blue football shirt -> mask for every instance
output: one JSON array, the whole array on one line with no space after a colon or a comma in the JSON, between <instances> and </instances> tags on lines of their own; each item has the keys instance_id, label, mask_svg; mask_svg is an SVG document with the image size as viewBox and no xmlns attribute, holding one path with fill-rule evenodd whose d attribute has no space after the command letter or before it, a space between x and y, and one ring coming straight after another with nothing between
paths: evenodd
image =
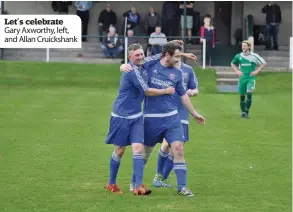
<instances>
[{"instance_id":1,"label":"blue football shirt","mask_svg":"<svg viewBox=\"0 0 293 212\"><path fill-rule=\"evenodd\" d=\"M186 91L190 89L193 89L191 90L198 88L198 81L192 67L184 63L181 63L181 65L180 70L182 71L183 79L183 86ZM184 105L182 103L180 97L176 94L177 99L179 116L182 123L187 124L189 123L189 115L188 111Z\"/></svg>"},{"instance_id":2,"label":"blue football shirt","mask_svg":"<svg viewBox=\"0 0 293 212\"><path fill-rule=\"evenodd\" d=\"M152 65L156 64L161 58L161 54L150 57L146 57L143 66L139 67L131 63L130 64L133 69L132 71L127 73L123 72L121 77L119 90L118 91L118 95L115 100L113 105L112 116L120 117L125 118L136 118L142 115L142 103L144 99L144 92L149 88L147 83L148 79L148 74L147 69Z\"/></svg>"},{"instance_id":3,"label":"blue football shirt","mask_svg":"<svg viewBox=\"0 0 293 212\"><path fill-rule=\"evenodd\" d=\"M182 81L182 73L179 69L172 67L164 67L159 61L154 65L148 68L148 84L150 88L163 89L171 86L175 88L177 95L181 96L185 95L186 91L183 86ZM154 117L166 114L178 110L178 105L176 95L164 95L160 96L146 96L144 104L144 114L154 114Z\"/></svg>"}]
</instances>

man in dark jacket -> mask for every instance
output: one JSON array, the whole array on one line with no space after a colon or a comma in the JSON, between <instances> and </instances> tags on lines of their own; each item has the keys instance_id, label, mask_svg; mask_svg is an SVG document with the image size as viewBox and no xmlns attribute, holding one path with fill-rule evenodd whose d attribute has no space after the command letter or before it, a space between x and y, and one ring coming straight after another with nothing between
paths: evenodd
<instances>
[{"instance_id":1,"label":"man in dark jacket","mask_svg":"<svg viewBox=\"0 0 293 212\"><path fill-rule=\"evenodd\" d=\"M146 16L145 23L146 30L149 36L154 32L155 32L155 28L158 26L161 26L161 19L160 15L156 12L155 11L154 7L150 7L149 10L149 14Z\"/></svg>"},{"instance_id":2,"label":"man in dark jacket","mask_svg":"<svg viewBox=\"0 0 293 212\"><path fill-rule=\"evenodd\" d=\"M130 29L132 29L134 32L136 36L137 33L137 29L138 31L137 26L141 25L140 24L140 14L138 13L137 12L135 7L132 7L131 10L128 11L123 14L124 19L126 16L127 20L127 30Z\"/></svg>"},{"instance_id":3,"label":"man in dark jacket","mask_svg":"<svg viewBox=\"0 0 293 212\"><path fill-rule=\"evenodd\" d=\"M271 37L273 37L273 49L277 50L279 49L278 44L278 40L279 26L282 20L281 14L281 10L279 6L273 2L271 2L263 8L262 9L262 13L266 14L266 20L267 40L267 44L266 49L268 50L272 49L271 46Z\"/></svg>"},{"instance_id":4,"label":"man in dark jacket","mask_svg":"<svg viewBox=\"0 0 293 212\"><path fill-rule=\"evenodd\" d=\"M116 27L117 22L117 18L116 13L111 10L111 5L109 4L107 4L105 9L102 11L101 12L98 19L99 27L100 36L104 36L102 35L105 34L109 32L109 28L112 24L113 27ZM100 41L102 41L102 38L100 38Z\"/></svg>"}]
</instances>

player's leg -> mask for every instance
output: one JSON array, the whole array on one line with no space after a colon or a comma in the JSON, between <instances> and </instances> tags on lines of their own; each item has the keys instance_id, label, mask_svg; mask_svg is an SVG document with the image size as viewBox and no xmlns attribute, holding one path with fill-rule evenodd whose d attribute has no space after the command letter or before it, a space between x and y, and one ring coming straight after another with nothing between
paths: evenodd
<instances>
[{"instance_id":1,"label":"player's leg","mask_svg":"<svg viewBox=\"0 0 293 212\"><path fill-rule=\"evenodd\" d=\"M156 187L173 187L173 186L167 183L163 180L163 176L164 168L166 167L166 163L170 154L170 149L169 145L165 139L164 139L160 148L159 153L157 165L157 172L153 180L153 185ZM172 167L173 169L173 164Z\"/></svg>"},{"instance_id":2,"label":"player's leg","mask_svg":"<svg viewBox=\"0 0 293 212\"><path fill-rule=\"evenodd\" d=\"M244 118L246 117L246 105L245 101L246 93L246 81L244 80L239 80L238 83L238 89L240 96L240 105L241 113L241 117Z\"/></svg>"},{"instance_id":3,"label":"player's leg","mask_svg":"<svg viewBox=\"0 0 293 212\"><path fill-rule=\"evenodd\" d=\"M109 181L106 187L108 190L114 193L122 193L117 185L116 180L120 165L120 162L123 155L125 151L127 145L129 145L129 129L127 128L128 124L126 119L119 118L115 117L111 117L109 130L106 141L107 144L114 144L115 148L111 156L109 167L110 168L110 172Z\"/></svg>"},{"instance_id":4,"label":"player's leg","mask_svg":"<svg viewBox=\"0 0 293 212\"><path fill-rule=\"evenodd\" d=\"M173 160L174 158L171 151L170 150L168 158L165 163L165 165L163 171L163 181L167 181L166 180L169 176L173 168ZM188 124L182 124L184 136L185 139L183 140L186 142L190 141L189 140L189 128Z\"/></svg>"},{"instance_id":5,"label":"player's leg","mask_svg":"<svg viewBox=\"0 0 293 212\"><path fill-rule=\"evenodd\" d=\"M246 108L246 114L248 118L249 116L249 111L251 107L252 101L252 94L255 88L255 79L252 79L248 81L247 86L247 93Z\"/></svg>"},{"instance_id":6,"label":"player's leg","mask_svg":"<svg viewBox=\"0 0 293 212\"><path fill-rule=\"evenodd\" d=\"M144 134L143 117L141 117L134 120L132 120L132 122L130 126L130 141L132 145L133 160L133 164L134 184L135 187L134 192L135 195L147 195L151 194L151 190L146 188L143 184L144 166L144 160L143 156L144 144L143 146L144 140Z\"/></svg>"},{"instance_id":7,"label":"player's leg","mask_svg":"<svg viewBox=\"0 0 293 212\"><path fill-rule=\"evenodd\" d=\"M153 148L156 144L159 139L160 135L160 130L157 126L158 122L155 121L158 119L154 118L144 118L143 121L143 133L144 137L142 139L144 138L144 147L145 145L144 152L144 164L146 164L152 152ZM134 186L135 182L135 176L133 172L132 177L130 184L130 191L133 191ZM150 151L149 154L146 152ZM152 148L147 148L150 147Z\"/></svg>"},{"instance_id":8,"label":"player's leg","mask_svg":"<svg viewBox=\"0 0 293 212\"><path fill-rule=\"evenodd\" d=\"M132 144L133 160L133 164L134 182L134 189L133 191L135 195L147 195L151 194L152 191L150 189L146 188L144 184L143 185L144 168L145 166L143 156L143 149L144 147L142 143L134 143Z\"/></svg>"},{"instance_id":9,"label":"player's leg","mask_svg":"<svg viewBox=\"0 0 293 212\"><path fill-rule=\"evenodd\" d=\"M172 153L174 158L173 161L173 168L177 178L177 190L179 195L188 196L194 196L194 195L190 190L186 188L187 180L187 166L185 161L184 152L184 138L182 126L178 117L178 121L171 126L167 131L165 137L168 143L170 144Z\"/></svg>"},{"instance_id":10,"label":"player's leg","mask_svg":"<svg viewBox=\"0 0 293 212\"><path fill-rule=\"evenodd\" d=\"M108 190L114 193L122 193L117 185L116 181L118 172L119 171L120 163L121 159L124 154L126 147L122 147L116 146L115 147L110 160L110 174L109 181L106 187Z\"/></svg>"},{"instance_id":11,"label":"player's leg","mask_svg":"<svg viewBox=\"0 0 293 212\"><path fill-rule=\"evenodd\" d=\"M146 165L148 161L152 154L154 147L150 147L144 146L143 156L144 164L145 165ZM135 188L135 176L133 172L132 177L130 184L130 191L133 192Z\"/></svg>"},{"instance_id":12,"label":"player's leg","mask_svg":"<svg viewBox=\"0 0 293 212\"><path fill-rule=\"evenodd\" d=\"M164 139L161 146L159 150L157 164L157 171L156 175L162 176L163 172L163 170L164 166L169 154L169 147L168 143Z\"/></svg>"}]
</instances>

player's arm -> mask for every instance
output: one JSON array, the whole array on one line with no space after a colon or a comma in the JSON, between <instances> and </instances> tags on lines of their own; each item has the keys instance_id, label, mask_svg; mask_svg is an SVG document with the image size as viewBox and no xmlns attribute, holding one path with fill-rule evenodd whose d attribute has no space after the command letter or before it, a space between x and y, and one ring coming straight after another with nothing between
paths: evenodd
<instances>
[{"instance_id":1,"label":"player's arm","mask_svg":"<svg viewBox=\"0 0 293 212\"><path fill-rule=\"evenodd\" d=\"M171 87L169 87L165 89L161 89L149 88L148 84L145 81L140 74L140 72L136 69L135 68L132 72L128 73L128 76L130 80L134 85L134 86L143 91L146 96L155 96L168 95L172 95L175 93L175 89Z\"/></svg>"},{"instance_id":2,"label":"player's arm","mask_svg":"<svg viewBox=\"0 0 293 212\"><path fill-rule=\"evenodd\" d=\"M144 61L144 65L146 69L150 66L153 65L159 61L160 61L162 54L160 54L162 53L151 56L145 58ZM129 64L123 64L121 65L120 66L120 72L129 72L133 70L132 66Z\"/></svg>"},{"instance_id":3,"label":"player's arm","mask_svg":"<svg viewBox=\"0 0 293 212\"><path fill-rule=\"evenodd\" d=\"M186 53L182 52L181 55L182 56L188 59L195 60L197 60L197 58L194 54L190 53Z\"/></svg>"},{"instance_id":4,"label":"player's arm","mask_svg":"<svg viewBox=\"0 0 293 212\"><path fill-rule=\"evenodd\" d=\"M258 66L259 64L259 67L254 71L250 73L251 76L255 76L256 75L265 67L266 63L266 61L261 57L257 54L254 54L255 58L256 56L256 62Z\"/></svg>"},{"instance_id":5,"label":"player's arm","mask_svg":"<svg viewBox=\"0 0 293 212\"><path fill-rule=\"evenodd\" d=\"M198 92L199 92L198 89L198 82L197 78L193 69L191 68L189 76L188 84L187 88L188 86L187 94L189 97L196 96L197 96Z\"/></svg>"},{"instance_id":6,"label":"player's arm","mask_svg":"<svg viewBox=\"0 0 293 212\"><path fill-rule=\"evenodd\" d=\"M184 96L180 96L182 104L185 106L194 119L200 124L204 124L205 122L204 116L203 118L198 112L197 114L197 112L193 106L190 100L190 97L186 94L182 95Z\"/></svg>"},{"instance_id":7,"label":"player's arm","mask_svg":"<svg viewBox=\"0 0 293 212\"><path fill-rule=\"evenodd\" d=\"M239 63L239 55L238 54L236 55L235 56L232 61L231 64L232 69L233 69L238 76L242 76L243 74L239 69L237 66Z\"/></svg>"},{"instance_id":8,"label":"player's arm","mask_svg":"<svg viewBox=\"0 0 293 212\"><path fill-rule=\"evenodd\" d=\"M144 92L146 96L156 96L169 95L173 95L175 93L175 89L173 87L169 87L165 89L158 89L152 88L148 88L148 90Z\"/></svg>"},{"instance_id":9,"label":"player's arm","mask_svg":"<svg viewBox=\"0 0 293 212\"><path fill-rule=\"evenodd\" d=\"M180 96L182 104L186 107L189 112L193 117L199 124L203 124L205 123L205 119L198 113L197 112L194 108L191 102L189 97L186 92L182 84L182 80L180 80L176 85L176 93ZM182 76L181 77L182 79Z\"/></svg>"},{"instance_id":10,"label":"player's arm","mask_svg":"<svg viewBox=\"0 0 293 212\"><path fill-rule=\"evenodd\" d=\"M153 55L151 56L145 57L144 62L143 66L144 65L147 69L149 66L156 64L159 60L160 62L160 60L162 56L161 52L160 54Z\"/></svg>"}]
</instances>

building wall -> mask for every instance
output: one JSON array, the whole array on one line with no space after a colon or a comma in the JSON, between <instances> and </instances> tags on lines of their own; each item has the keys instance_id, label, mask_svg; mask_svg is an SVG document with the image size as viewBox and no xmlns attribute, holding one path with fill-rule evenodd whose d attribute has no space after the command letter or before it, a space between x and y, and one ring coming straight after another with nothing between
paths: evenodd
<instances>
[{"instance_id":1,"label":"building wall","mask_svg":"<svg viewBox=\"0 0 293 212\"><path fill-rule=\"evenodd\" d=\"M155 2L140 2L94 2L91 12L89 27L89 34L97 34L98 30L98 26L97 21L99 14L104 8L106 3L110 3L113 9L116 13L120 22L120 28L123 29L122 22L122 13L129 9L132 6L136 6L138 11L141 15L143 20L148 11L149 6L153 5L160 14L163 2L159 1ZM266 2L257 2L251 1L249 2L243 2L243 9L241 4L237 4L233 3L236 11L232 12L232 27L231 32L232 36L236 27L242 27L240 23L241 17L243 12L243 18L250 14L254 16L254 20L255 24L261 25L265 25L265 15L260 12L262 8ZM9 11L12 14L54 14L51 8L51 2L41 2L35 1L31 2L19 1L5 1L5 9ZM289 39L292 35L292 2L278 2L278 5L281 7L283 19L283 22L280 27L279 40L280 45L289 45ZM214 2L210 1L205 2L201 1L202 2L195 2L195 10L200 12L201 15L209 14L214 15ZM75 14L75 10L73 6L70 6L70 14Z\"/></svg>"},{"instance_id":2,"label":"building wall","mask_svg":"<svg viewBox=\"0 0 293 212\"><path fill-rule=\"evenodd\" d=\"M281 9L282 15L282 22L280 26L279 37L279 45L289 45L289 40L291 36L292 38L292 2L287 1L289 2L277 2ZM247 2L244 2L243 14L245 18L246 16L250 14L254 17L254 24L257 25L265 25L265 23L266 15L261 12L262 8L269 2L264 2L251 1Z\"/></svg>"},{"instance_id":3,"label":"building wall","mask_svg":"<svg viewBox=\"0 0 293 212\"><path fill-rule=\"evenodd\" d=\"M97 22L99 14L105 7L106 3L110 3L114 12L115 12L119 20L120 26L118 26L120 32L123 31L123 25L122 23L123 19L122 14L133 6L136 6L138 13L140 13L143 22L150 6L154 6L159 13L161 13L163 3L162 1L152 2L146 2L148 1L143 2L139 1L140 2L110 2L104 1L106 2L94 2L91 11L89 27L89 34L97 34L98 30L98 26ZM14 1L5 2L5 7L10 13L15 14L54 14L51 8L51 2L36 2ZM213 2L196 2L195 6L195 10L200 12L202 15L209 14L213 15L214 11ZM70 13L75 15L75 8L72 6L70 6Z\"/></svg>"}]
</instances>

